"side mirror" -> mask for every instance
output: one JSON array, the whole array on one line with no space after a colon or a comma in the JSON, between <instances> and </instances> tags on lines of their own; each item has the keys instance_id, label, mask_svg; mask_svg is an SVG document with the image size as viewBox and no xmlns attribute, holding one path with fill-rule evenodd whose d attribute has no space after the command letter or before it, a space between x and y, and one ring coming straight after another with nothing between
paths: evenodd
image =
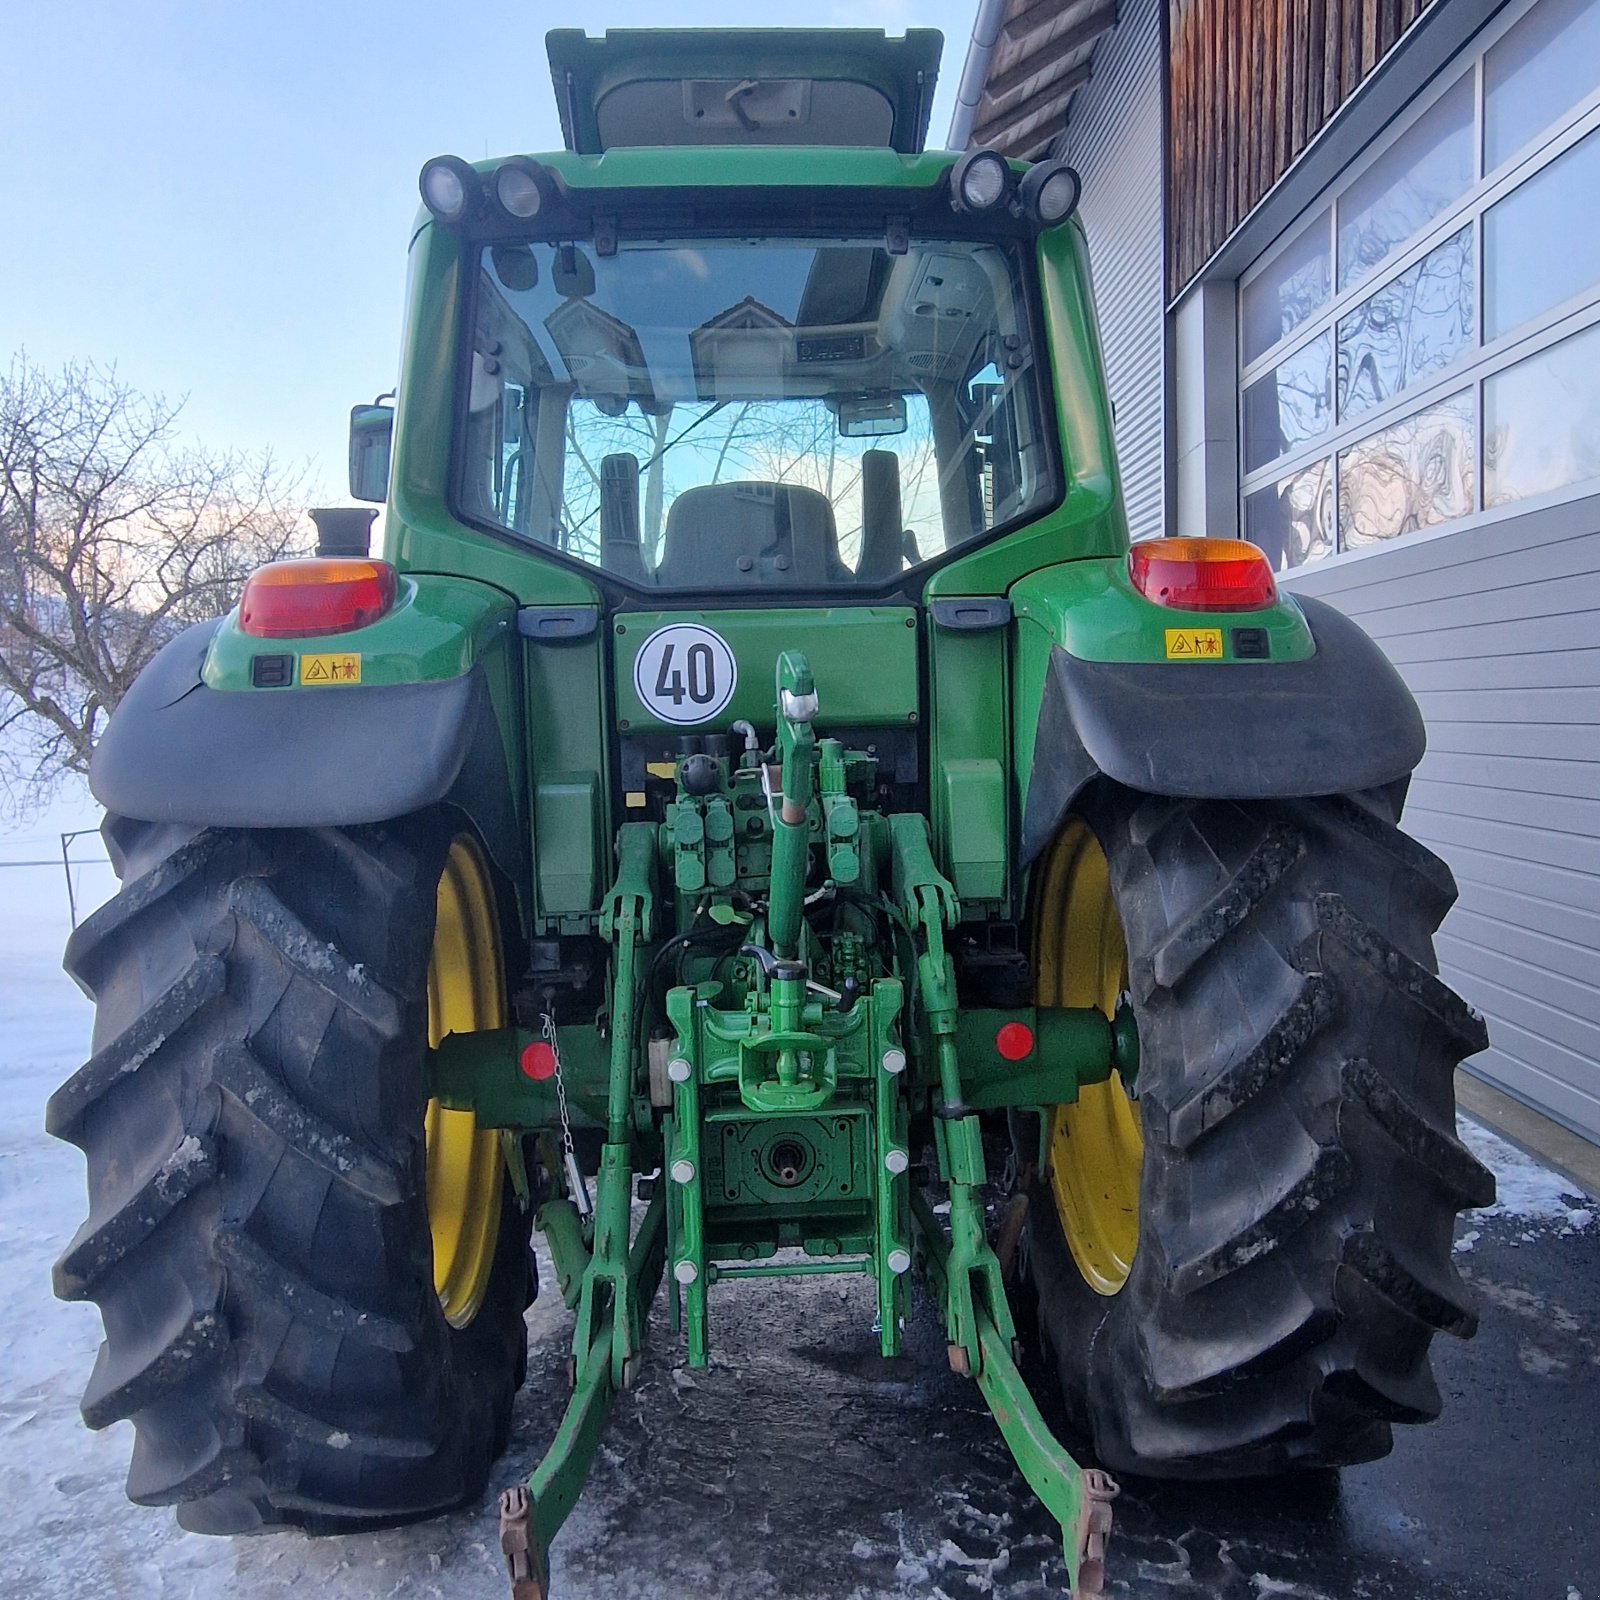
<instances>
[{"instance_id":1,"label":"side mirror","mask_svg":"<svg viewBox=\"0 0 1600 1600\"><path fill-rule=\"evenodd\" d=\"M387 500L394 414L394 406L375 403L355 406L350 413L348 468L350 493L355 499L381 504Z\"/></svg>"}]
</instances>

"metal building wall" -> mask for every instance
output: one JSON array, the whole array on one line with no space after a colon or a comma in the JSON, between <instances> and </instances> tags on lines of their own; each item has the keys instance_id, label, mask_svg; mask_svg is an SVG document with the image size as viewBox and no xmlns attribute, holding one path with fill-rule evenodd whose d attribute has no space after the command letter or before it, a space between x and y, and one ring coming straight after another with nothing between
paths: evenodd
<instances>
[{"instance_id":1,"label":"metal building wall","mask_svg":"<svg viewBox=\"0 0 1600 1600\"><path fill-rule=\"evenodd\" d=\"M1093 286L1115 417L1115 437L1131 535L1137 539L1163 533L1165 500L1164 279L1162 240L1162 0L1127 0L1114 31L1100 40L1092 59L1092 79L1075 93L1067 130L1056 146L1079 171L1084 185L1080 209L1089 240Z\"/></svg>"},{"instance_id":2,"label":"metal building wall","mask_svg":"<svg viewBox=\"0 0 1600 1600\"><path fill-rule=\"evenodd\" d=\"M1600 1139L1600 495L1437 536L1400 540L1377 555L1296 571L1285 587L1327 599L1377 638L1416 694L1428 728L1429 751L1411 786L1404 826L1450 862L1462 894L1436 941L1442 974L1488 1018L1492 1048L1467 1064L1473 1071L1592 1139Z\"/></svg>"}]
</instances>

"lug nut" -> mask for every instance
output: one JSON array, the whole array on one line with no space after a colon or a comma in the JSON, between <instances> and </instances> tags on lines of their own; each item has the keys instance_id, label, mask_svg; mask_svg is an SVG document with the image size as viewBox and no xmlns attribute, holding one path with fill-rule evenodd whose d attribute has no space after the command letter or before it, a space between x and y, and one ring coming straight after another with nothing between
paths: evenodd
<instances>
[{"instance_id":1,"label":"lug nut","mask_svg":"<svg viewBox=\"0 0 1600 1600\"><path fill-rule=\"evenodd\" d=\"M682 1057L675 1057L668 1061L667 1071L669 1079L676 1083L685 1083L691 1078L692 1070L690 1062Z\"/></svg>"},{"instance_id":2,"label":"lug nut","mask_svg":"<svg viewBox=\"0 0 1600 1600\"><path fill-rule=\"evenodd\" d=\"M684 1158L676 1159L671 1165L670 1172L673 1181L681 1185L690 1184L694 1179L696 1170L693 1162Z\"/></svg>"},{"instance_id":3,"label":"lug nut","mask_svg":"<svg viewBox=\"0 0 1600 1600\"><path fill-rule=\"evenodd\" d=\"M694 1262L687 1260L681 1260L674 1266L674 1276L677 1282L683 1285L693 1284L698 1279L698 1271Z\"/></svg>"},{"instance_id":4,"label":"lug nut","mask_svg":"<svg viewBox=\"0 0 1600 1600\"><path fill-rule=\"evenodd\" d=\"M889 1173L897 1176L907 1171L909 1164L909 1158L907 1153L900 1149L891 1149L885 1154L884 1165Z\"/></svg>"},{"instance_id":5,"label":"lug nut","mask_svg":"<svg viewBox=\"0 0 1600 1600\"><path fill-rule=\"evenodd\" d=\"M890 1271L897 1276L906 1273L910 1268L912 1259L910 1253L906 1249L897 1247L889 1252L887 1258L887 1264Z\"/></svg>"},{"instance_id":6,"label":"lug nut","mask_svg":"<svg viewBox=\"0 0 1600 1600\"><path fill-rule=\"evenodd\" d=\"M901 1073L906 1065L906 1057L903 1050L896 1048L890 1048L885 1051L881 1059L881 1064L885 1072L894 1075Z\"/></svg>"}]
</instances>

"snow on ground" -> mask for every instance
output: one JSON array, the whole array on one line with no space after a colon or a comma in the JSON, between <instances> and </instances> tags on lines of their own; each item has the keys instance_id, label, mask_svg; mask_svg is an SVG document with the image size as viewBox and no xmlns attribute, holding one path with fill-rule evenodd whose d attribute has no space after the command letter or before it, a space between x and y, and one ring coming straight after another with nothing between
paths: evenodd
<instances>
[{"instance_id":1,"label":"snow on ground","mask_svg":"<svg viewBox=\"0 0 1600 1600\"><path fill-rule=\"evenodd\" d=\"M1459 1127L1465 1144L1495 1173L1497 1188L1496 1204L1470 1214L1473 1223L1502 1219L1521 1224L1510 1243L1531 1242L1547 1234L1571 1235L1584 1232L1594 1224L1595 1205L1573 1181L1543 1165L1537 1159L1471 1119L1462 1116ZM1455 1248L1458 1254L1470 1251L1480 1235L1474 1228L1458 1237Z\"/></svg>"}]
</instances>

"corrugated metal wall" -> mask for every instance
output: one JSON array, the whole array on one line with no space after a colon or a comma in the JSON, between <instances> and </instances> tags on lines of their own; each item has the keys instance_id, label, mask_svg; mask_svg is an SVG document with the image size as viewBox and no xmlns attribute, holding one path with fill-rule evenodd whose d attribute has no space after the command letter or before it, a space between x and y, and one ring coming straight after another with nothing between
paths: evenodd
<instances>
[{"instance_id":1,"label":"corrugated metal wall","mask_svg":"<svg viewBox=\"0 0 1600 1600\"><path fill-rule=\"evenodd\" d=\"M1089 237L1094 291L1116 421L1115 434L1130 529L1134 539L1164 532L1164 274L1162 245L1162 0L1127 0L1114 32L1100 41L1093 57L1093 77L1073 98L1068 129L1058 145L1085 183L1079 208Z\"/></svg>"},{"instance_id":2,"label":"corrugated metal wall","mask_svg":"<svg viewBox=\"0 0 1600 1600\"><path fill-rule=\"evenodd\" d=\"M1491 1049L1469 1068L1591 1138L1600 1140L1600 495L1461 532L1396 544L1378 556L1296 572L1285 586L1324 598L1354 618L1381 643L1416 694L1428 725L1429 751L1412 784L1405 817L1406 829L1449 860L1462 892L1437 941L1442 972L1489 1020Z\"/></svg>"}]
</instances>

